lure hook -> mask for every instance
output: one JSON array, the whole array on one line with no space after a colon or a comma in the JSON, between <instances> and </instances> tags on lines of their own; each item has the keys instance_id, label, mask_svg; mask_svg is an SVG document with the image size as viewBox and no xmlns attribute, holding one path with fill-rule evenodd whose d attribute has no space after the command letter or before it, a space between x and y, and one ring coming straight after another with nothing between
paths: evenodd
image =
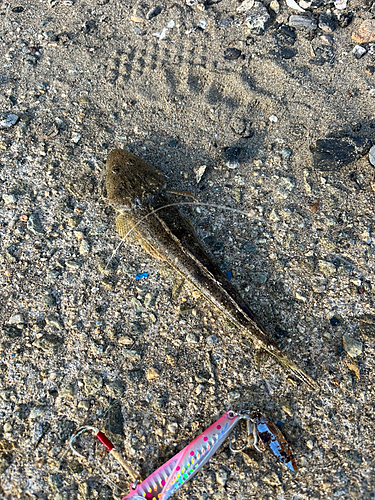
<instances>
[{"instance_id":1,"label":"lure hook","mask_svg":"<svg viewBox=\"0 0 375 500\"><path fill-rule=\"evenodd\" d=\"M140 475L126 462L119 452L115 449L114 445L103 432L96 428L91 426L86 426L78 429L77 433L72 436L69 441L69 447L74 454L84 459L86 458L81 454L74 448L73 443L81 434L87 431L91 431L106 449L124 469L129 475L132 479L133 483L141 479Z\"/></svg>"},{"instance_id":2,"label":"lure hook","mask_svg":"<svg viewBox=\"0 0 375 500\"><path fill-rule=\"evenodd\" d=\"M83 455L78 452L73 446L73 442L82 434L87 431L92 431L96 436L99 432L99 429L96 428L91 426L87 426L79 428L76 434L72 435L69 441L69 445L68 445L71 451L76 455L83 459L87 459Z\"/></svg>"},{"instance_id":3,"label":"lure hook","mask_svg":"<svg viewBox=\"0 0 375 500\"><path fill-rule=\"evenodd\" d=\"M264 452L257 446L258 440L258 434L256 425L255 421L251 420L250 413L248 410L242 410L239 414L242 418L247 420L247 443L239 449L234 449L232 445L231 436L229 438L229 446L230 450L234 453L239 453L243 451L246 447L252 447L256 449L260 454Z\"/></svg>"}]
</instances>

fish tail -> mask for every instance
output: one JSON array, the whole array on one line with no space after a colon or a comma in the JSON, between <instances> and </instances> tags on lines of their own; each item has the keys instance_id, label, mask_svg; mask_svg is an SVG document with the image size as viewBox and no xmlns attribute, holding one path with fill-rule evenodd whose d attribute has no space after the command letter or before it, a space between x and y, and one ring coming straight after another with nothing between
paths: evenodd
<instances>
[{"instance_id":1,"label":"fish tail","mask_svg":"<svg viewBox=\"0 0 375 500\"><path fill-rule=\"evenodd\" d=\"M292 361L284 354L280 350L279 352L269 351L279 362L279 363L295 376L299 380L307 384L311 388L316 390L320 390L320 385L314 380L302 369Z\"/></svg>"}]
</instances>

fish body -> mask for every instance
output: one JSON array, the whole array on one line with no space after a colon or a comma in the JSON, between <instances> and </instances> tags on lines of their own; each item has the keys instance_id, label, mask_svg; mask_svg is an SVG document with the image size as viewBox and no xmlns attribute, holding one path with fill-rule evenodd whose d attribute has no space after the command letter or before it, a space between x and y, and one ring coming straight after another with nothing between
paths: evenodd
<instances>
[{"instance_id":1,"label":"fish body","mask_svg":"<svg viewBox=\"0 0 375 500\"><path fill-rule=\"evenodd\" d=\"M119 213L116 223L119 234L123 237L130 231L148 253L166 262L199 290L201 294L217 308L229 320L237 327L248 335L255 344L275 357L283 367L290 371L301 381L317 390L318 384L282 352L268 335L261 323L216 264L211 259L199 242L193 227L188 219L181 214L175 206L170 206L172 202L166 189L166 181L163 175L149 163L125 150L113 150L107 158L106 180L107 196L110 204Z\"/></svg>"}]
</instances>

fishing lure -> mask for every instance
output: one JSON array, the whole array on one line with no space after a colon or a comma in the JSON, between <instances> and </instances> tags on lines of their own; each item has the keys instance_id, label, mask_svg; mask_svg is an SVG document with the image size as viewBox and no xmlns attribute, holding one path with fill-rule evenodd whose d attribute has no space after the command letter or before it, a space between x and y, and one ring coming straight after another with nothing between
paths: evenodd
<instances>
[{"instance_id":1,"label":"fishing lure","mask_svg":"<svg viewBox=\"0 0 375 500\"><path fill-rule=\"evenodd\" d=\"M269 447L270 451L285 465L292 471L297 471L297 466L289 446L285 438L279 429L265 416L258 412L252 412L250 419L256 427L256 434L265 445Z\"/></svg>"},{"instance_id":2,"label":"fishing lure","mask_svg":"<svg viewBox=\"0 0 375 500\"><path fill-rule=\"evenodd\" d=\"M297 471L296 463L286 439L278 428L265 416L258 412L250 412L246 410L242 410L237 413L232 411L226 413L194 440L139 484L137 481L132 484L131 491L121 500L168 500L178 489L195 476L198 471L205 465L221 446L241 420L247 420L248 443L240 450L234 450L230 444L230 450L238 452L249 446L254 447L257 451L262 452L256 443L261 442L285 465L292 471ZM73 441L85 430L91 430L99 440L114 457L134 479L137 475L114 449L114 446L106 436L96 428L86 427L70 439L70 447L74 453L81 456L73 447Z\"/></svg>"}]
</instances>

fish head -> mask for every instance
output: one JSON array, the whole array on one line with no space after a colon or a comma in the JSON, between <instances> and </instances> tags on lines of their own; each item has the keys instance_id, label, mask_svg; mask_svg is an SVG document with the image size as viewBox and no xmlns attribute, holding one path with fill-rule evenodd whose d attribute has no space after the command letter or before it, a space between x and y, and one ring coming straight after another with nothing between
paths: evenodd
<instances>
[{"instance_id":1,"label":"fish head","mask_svg":"<svg viewBox=\"0 0 375 500\"><path fill-rule=\"evenodd\" d=\"M109 154L106 164L106 182L107 194L109 202L114 208L121 212L143 208L152 207L154 199L166 188L166 180L162 173L146 161L125 150L115 149Z\"/></svg>"}]
</instances>

